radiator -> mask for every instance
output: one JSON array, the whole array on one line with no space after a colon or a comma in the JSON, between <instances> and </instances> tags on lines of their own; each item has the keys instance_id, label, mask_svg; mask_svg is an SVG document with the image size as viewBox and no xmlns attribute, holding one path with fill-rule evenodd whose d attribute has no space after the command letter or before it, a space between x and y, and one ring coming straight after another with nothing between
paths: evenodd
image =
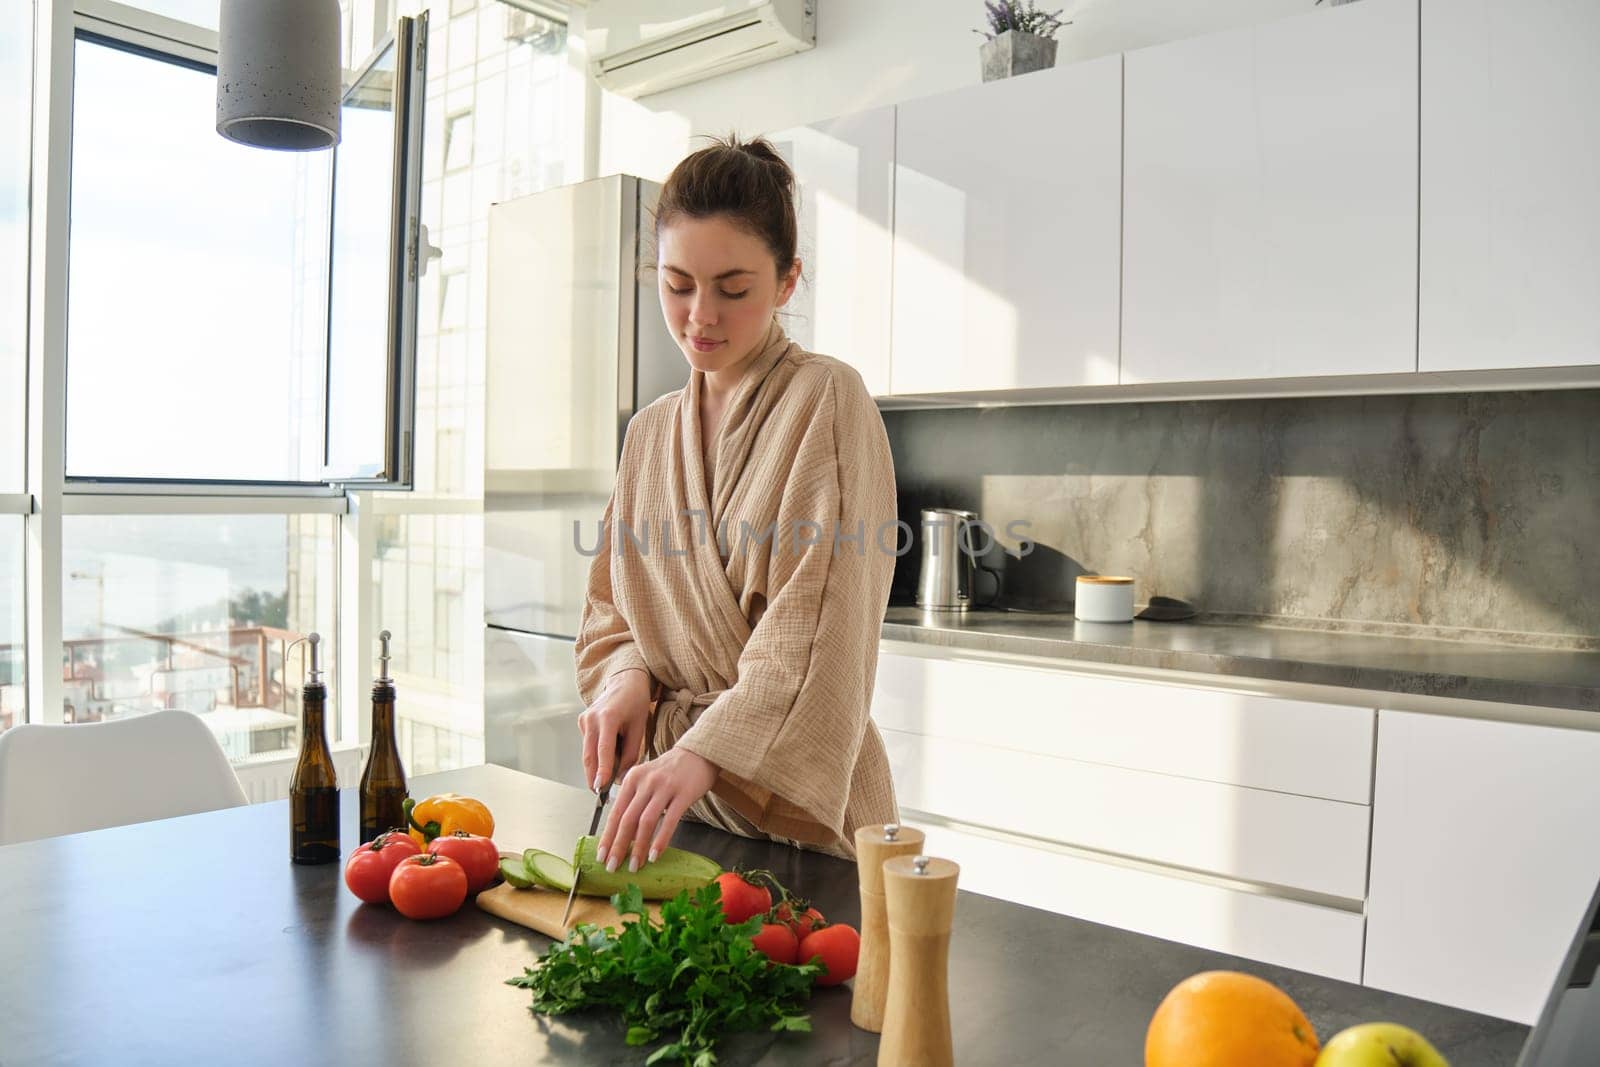
<instances>
[{"instance_id":1,"label":"radiator","mask_svg":"<svg viewBox=\"0 0 1600 1067\"><path fill-rule=\"evenodd\" d=\"M235 766L234 770L250 803L263 803L287 798L296 757L287 757L283 759ZM366 753L364 748L335 751L333 757L337 778L341 788L358 785Z\"/></svg>"}]
</instances>

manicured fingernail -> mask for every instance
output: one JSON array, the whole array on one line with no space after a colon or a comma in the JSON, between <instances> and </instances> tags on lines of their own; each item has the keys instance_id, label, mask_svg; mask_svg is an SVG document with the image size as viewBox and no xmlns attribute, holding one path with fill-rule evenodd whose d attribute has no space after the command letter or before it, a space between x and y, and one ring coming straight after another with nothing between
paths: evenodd
<instances>
[{"instance_id":1,"label":"manicured fingernail","mask_svg":"<svg viewBox=\"0 0 1600 1067\"><path fill-rule=\"evenodd\" d=\"M656 862L658 855L658 850L653 847L648 852L647 862L652 863Z\"/></svg>"},{"instance_id":2,"label":"manicured fingernail","mask_svg":"<svg viewBox=\"0 0 1600 1067\"><path fill-rule=\"evenodd\" d=\"M597 853L597 860L602 863L604 863L606 859L607 850L605 846L598 846Z\"/></svg>"},{"instance_id":3,"label":"manicured fingernail","mask_svg":"<svg viewBox=\"0 0 1600 1067\"><path fill-rule=\"evenodd\" d=\"M636 857L630 859L628 869L630 873L637 873L639 865Z\"/></svg>"},{"instance_id":4,"label":"manicured fingernail","mask_svg":"<svg viewBox=\"0 0 1600 1067\"><path fill-rule=\"evenodd\" d=\"M620 857L614 856L607 862L606 867L607 871L614 873L617 869Z\"/></svg>"},{"instance_id":5,"label":"manicured fingernail","mask_svg":"<svg viewBox=\"0 0 1600 1067\"><path fill-rule=\"evenodd\" d=\"M601 788L601 778L598 772L595 777L592 788L594 792L598 793Z\"/></svg>"}]
</instances>

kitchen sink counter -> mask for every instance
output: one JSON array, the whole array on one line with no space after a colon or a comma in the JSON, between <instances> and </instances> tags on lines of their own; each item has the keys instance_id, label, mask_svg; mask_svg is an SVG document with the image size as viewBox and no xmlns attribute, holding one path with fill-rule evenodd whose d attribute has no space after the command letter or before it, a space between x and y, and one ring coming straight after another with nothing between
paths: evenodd
<instances>
[{"instance_id":1,"label":"kitchen sink counter","mask_svg":"<svg viewBox=\"0 0 1600 1067\"><path fill-rule=\"evenodd\" d=\"M0 848L0 895L9 910L0 930L0 994L6 1001L6 1067L40 1064L299 1063L643 1063L647 1050L626 1047L617 1019L602 1012L547 1018L529 1013L530 993L503 984L538 957L550 940L468 906L451 918L419 923L355 900L342 884L339 864L297 868L288 861L287 803L282 801ZM1260 964L964 892L958 898L951 948L950 988L956 1063L1138 1064L1149 1017L1169 987L1193 972L1239 968L1272 980L1296 999L1324 1039L1357 1021L1398 1020L1427 1034L1455 1067L1511 1064L1529 1032L1521 1025L1295 971ZM585 826L593 801L581 791L493 765L418 777L416 794L452 790L483 798L497 815L497 842L506 848L571 838ZM855 864L686 823L675 842L727 864L767 869L838 921L860 922ZM811 1002L813 1034L737 1034L719 1048L722 1064L875 1064L879 1037L851 1026L849 987L819 990ZM345 851L354 843L355 796L342 790Z\"/></svg>"},{"instance_id":2,"label":"kitchen sink counter","mask_svg":"<svg viewBox=\"0 0 1600 1067\"><path fill-rule=\"evenodd\" d=\"M1010 612L978 609L962 613L924 611L913 606L891 606L885 615L883 639L960 652L1021 655L1060 660L1065 667L1077 663L1200 673L1277 683L1344 687L1357 690L1600 712L1600 652L1482 642L1316 630L1208 620L1203 616L1183 622L1077 623L1070 614Z\"/></svg>"}]
</instances>

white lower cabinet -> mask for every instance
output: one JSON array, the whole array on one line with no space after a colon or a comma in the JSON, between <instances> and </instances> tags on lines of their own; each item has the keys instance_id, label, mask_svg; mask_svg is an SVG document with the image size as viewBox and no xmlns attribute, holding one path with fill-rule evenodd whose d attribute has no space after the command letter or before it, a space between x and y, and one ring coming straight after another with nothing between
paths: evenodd
<instances>
[{"instance_id":1,"label":"white lower cabinet","mask_svg":"<svg viewBox=\"0 0 1600 1067\"><path fill-rule=\"evenodd\" d=\"M1086 849L1117 854L1232 879L1329 895L1359 902L1365 891L1369 809L1365 806L1119 768L946 739L882 730L900 804L913 810Z\"/></svg>"},{"instance_id":2,"label":"white lower cabinet","mask_svg":"<svg viewBox=\"0 0 1600 1067\"><path fill-rule=\"evenodd\" d=\"M1386 711L1380 712L1364 984L1529 1024L1535 1021L1600 877L1600 835L1595 829L1600 806L1600 732Z\"/></svg>"},{"instance_id":3,"label":"white lower cabinet","mask_svg":"<svg viewBox=\"0 0 1600 1067\"><path fill-rule=\"evenodd\" d=\"M1045 668L947 658L887 650L880 653L872 714L879 726L911 734L970 742L1160 774L1360 804L1370 804L1374 709L1270 697L1215 688L1166 684Z\"/></svg>"},{"instance_id":4,"label":"white lower cabinet","mask_svg":"<svg viewBox=\"0 0 1600 1067\"><path fill-rule=\"evenodd\" d=\"M1015 842L939 822L929 822L908 811L903 821L926 832L928 851L960 864L959 885L965 890L1140 933L1353 982L1360 981L1363 923L1360 912L1246 891Z\"/></svg>"},{"instance_id":5,"label":"white lower cabinet","mask_svg":"<svg viewBox=\"0 0 1600 1067\"><path fill-rule=\"evenodd\" d=\"M872 713L884 739L904 820L928 830L930 852L959 861L965 889L1152 935L1352 981L1360 977L1369 843L1373 710L1037 667L920 655L891 648L881 652Z\"/></svg>"},{"instance_id":6,"label":"white lower cabinet","mask_svg":"<svg viewBox=\"0 0 1600 1067\"><path fill-rule=\"evenodd\" d=\"M891 643L881 652L872 714L883 736L905 820L928 831L928 851L961 862L963 888L1031 906L1517 1021L1533 1024L1600 877L1600 731L1334 705L1018 664L921 654Z\"/></svg>"}]
</instances>

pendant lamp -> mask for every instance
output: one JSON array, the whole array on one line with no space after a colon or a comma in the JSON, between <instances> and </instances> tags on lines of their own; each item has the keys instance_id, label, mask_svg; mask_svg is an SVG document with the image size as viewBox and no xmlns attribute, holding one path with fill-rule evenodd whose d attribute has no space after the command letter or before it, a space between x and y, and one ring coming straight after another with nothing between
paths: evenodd
<instances>
[{"instance_id":1,"label":"pendant lamp","mask_svg":"<svg viewBox=\"0 0 1600 1067\"><path fill-rule=\"evenodd\" d=\"M271 149L301 151L330 148L339 142L341 99L339 0L221 0L217 84L217 132L237 143Z\"/></svg>"}]
</instances>

